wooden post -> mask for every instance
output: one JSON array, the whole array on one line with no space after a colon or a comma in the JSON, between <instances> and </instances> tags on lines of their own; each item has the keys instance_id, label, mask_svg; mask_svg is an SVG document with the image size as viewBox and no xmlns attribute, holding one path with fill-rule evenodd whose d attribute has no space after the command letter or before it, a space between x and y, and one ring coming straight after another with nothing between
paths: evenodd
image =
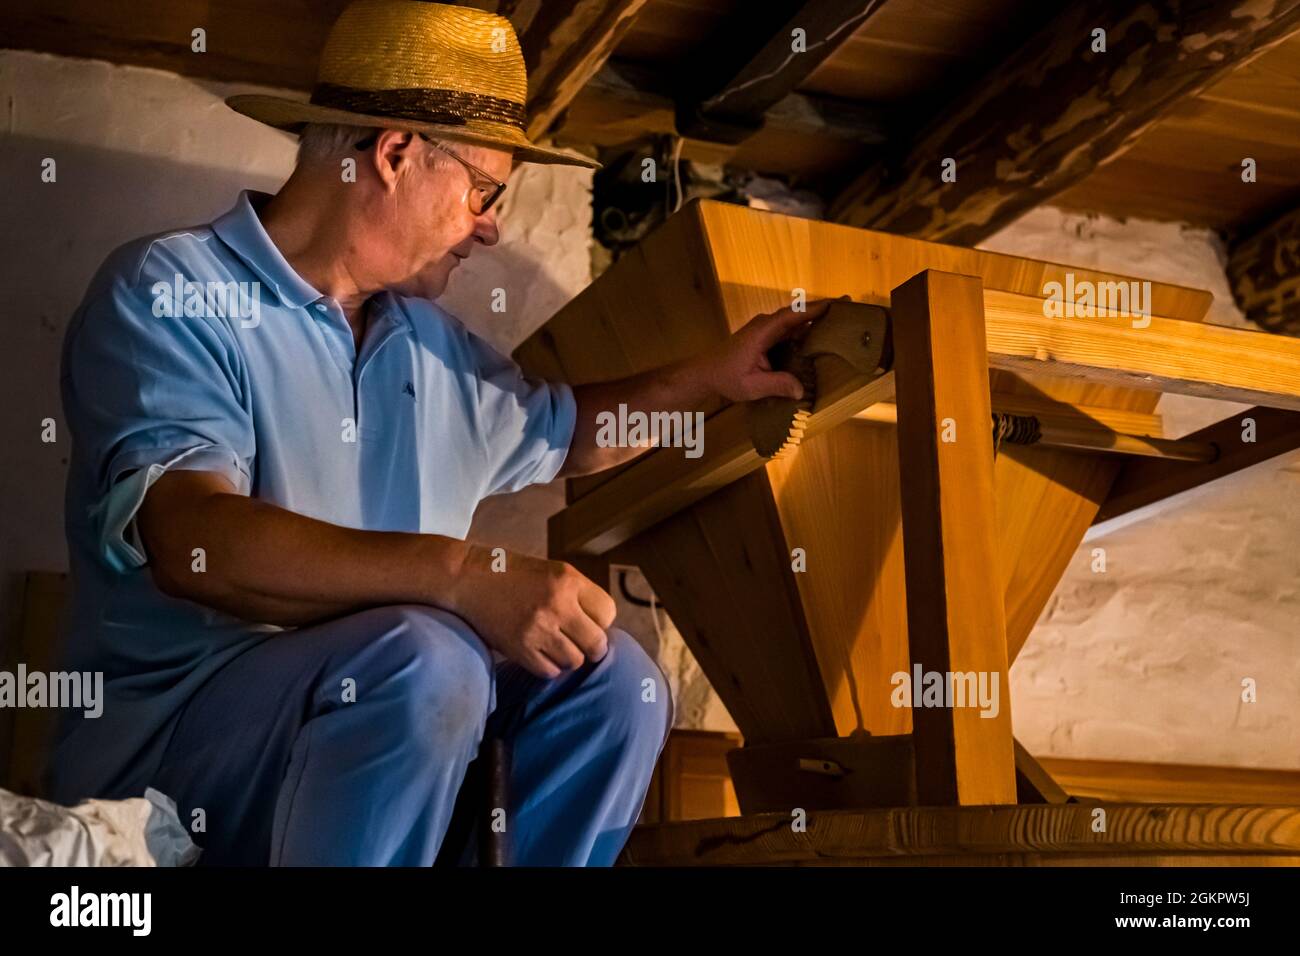
<instances>
[{"instance_id":1,"label":"wooden post","mask_svg":"<svg viewBox=\"0 0 1300 956\"><path fill-rule=\"evenodd\" d=\"M913 719L918 801L924 806L1016 803L1014 755L1008 692L1004 590L998 563L989 380L982 284L978 278L926 270L892 291L892 305L907 611L913 702ZM940 685L941 707L924 694L930 681ZM923 681L916 687L917 665ZM980 691L990 705L981 707Z\"/></svg>"}]
</instances>

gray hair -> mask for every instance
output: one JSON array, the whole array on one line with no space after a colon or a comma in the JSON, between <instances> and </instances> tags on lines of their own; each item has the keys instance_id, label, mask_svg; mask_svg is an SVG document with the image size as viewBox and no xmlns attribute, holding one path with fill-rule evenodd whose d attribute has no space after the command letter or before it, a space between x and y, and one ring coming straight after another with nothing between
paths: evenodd
<instances>
[{"instance_id":1,"label":"gray hair","mask_svg":"<svg viewBox=\"0 0 1300 956\"><path fill-rule=\"evenodd\" d=\"M297 158L298 165L322 163L336 163L352 153L355 143L382 131L380 127L366 127L332 124L309 123L304 126L300 135ZM436 151L429 151L427 162L432 166L438 157Z\"/></svg>"}]
</instances>

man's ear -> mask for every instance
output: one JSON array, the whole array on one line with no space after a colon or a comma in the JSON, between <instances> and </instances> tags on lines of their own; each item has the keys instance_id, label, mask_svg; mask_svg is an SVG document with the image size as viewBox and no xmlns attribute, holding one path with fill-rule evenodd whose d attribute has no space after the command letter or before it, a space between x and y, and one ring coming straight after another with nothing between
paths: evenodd
<instances>
[{"instance_id":1,"label":"man's ear","mask_svg":"<svg viewBox=\"0 0 1300 956\"><path fill-rule=\"evenodd\" d=\"M379 135L371 155L374 169L385 189L391 192L395 189L399 177L407 171L401 167L416 161L415 134L409 132L396 130L384 130Z\"/></svg>"}]
</instances>

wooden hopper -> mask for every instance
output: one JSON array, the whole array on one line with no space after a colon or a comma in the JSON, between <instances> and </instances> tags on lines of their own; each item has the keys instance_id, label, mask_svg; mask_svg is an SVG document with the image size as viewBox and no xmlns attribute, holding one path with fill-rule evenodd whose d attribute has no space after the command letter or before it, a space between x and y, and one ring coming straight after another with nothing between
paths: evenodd
<instances>
[{"instance_id":1,"label":"wooden hopper","mask_svg":"<svg viewBox=\"0 0 1300 956\"><path fill-rule=\"evenodd\" d=\"M1300 408L1300 340L1199 325L1212 299L1207 291L1150 283L1150 325L1123 317L1053 318L1044 309L1045 284L1132 282L1128 277L778 215L710 201L690 202L610 268L518 349L515 355L528 373L579 384L637 373L714 346L757 314L779 310L801 293L810 300L844 295L891 311L893 371L874 378L831 367L818 382L817 402L804 439L793 454L765 461L751 447L742 406L706 408L705 455L692 461L675 448L656 449L624 468L568 483L569 507L551 520L551 553L590 567L611 559L640 566L746 738L730 762L743 812L836 807L997 804L1066 799L1012 737L1006 674L1121 470L1133 459L1191 469L1223 455L1210 441L1167 442L1154 409L1162 390L1231 398L1291 409ZM972 707L917 708L894 706L894 674L978 672L999 686L997 715ZM1034 416L1052 441L994 447L989 410ZM802 549L807 570L794 570L794 549Z\"/></svg>"}]
</instances>

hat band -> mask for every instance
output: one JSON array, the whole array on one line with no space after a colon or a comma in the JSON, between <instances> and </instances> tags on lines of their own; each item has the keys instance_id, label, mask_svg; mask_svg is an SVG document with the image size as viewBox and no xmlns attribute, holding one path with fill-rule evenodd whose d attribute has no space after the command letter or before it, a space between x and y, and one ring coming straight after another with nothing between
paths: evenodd
<instances>
[{"instance_id":1,"label":"hat band","mask_svg":"<svg viewBox=\"0 0 1300 956\"><path fill-rule=\"evenodd\" d=\"M333 84L320 84L313 90L311 104L358 113L449 125L464 125L470 120L482 120L510 125L522 131L525 125L525 109L523 104L490 95L438 88L413 88L382 90L366 90Z\"/></svg>"}]
</instances>

